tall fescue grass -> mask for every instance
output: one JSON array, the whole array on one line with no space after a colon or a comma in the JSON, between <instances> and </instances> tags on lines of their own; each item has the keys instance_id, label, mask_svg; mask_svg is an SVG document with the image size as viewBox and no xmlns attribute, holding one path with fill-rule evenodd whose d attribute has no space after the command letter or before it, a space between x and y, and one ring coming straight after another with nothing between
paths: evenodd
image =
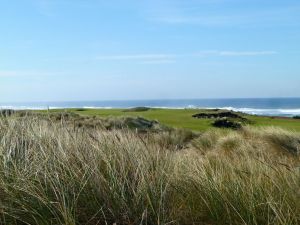
<instances>
[{"instance_id":1,"label":"tall fescue grass","mask_svg":"<svg viewBox=\"0 0 300 225\"><path fill-rule=\"evenodd\" d=\"M42 225L62 224L66 225L85 224L160 224L251 224L255 225L270 224L292 225L300 224L300 172L299 165L300 135L275 128L261 129L246 128L239 131L211 130L194 139L184 148L178 148L178 139L184 139L192 134L184 133L142 134L125 129L107 131L99 128L78 128L66 124L62 119L60 123L33 117L17 118L0 118L0 224L19 225L23 224Z\"/></svg>"}]
</instances>

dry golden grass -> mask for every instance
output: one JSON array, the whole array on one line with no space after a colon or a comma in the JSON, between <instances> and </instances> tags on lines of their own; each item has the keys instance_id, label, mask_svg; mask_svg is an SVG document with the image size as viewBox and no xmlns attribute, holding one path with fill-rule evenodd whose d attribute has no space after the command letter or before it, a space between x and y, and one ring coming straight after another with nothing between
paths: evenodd
<instances>
[{"instance_id":1,"label":"dry golden grass","mask_svg":"<svg viewBox=\"0 0 300 225\"><path fill-rule=\"evenodd\" d=\"M15 118L0 118L0 224L18 225L25 224L39 225L62 224L66 225L85 224L193 224L251 224L255 225L270 224L293 225L300 224L300 161L299 157L300 141L300 134L272 128L260 129L246 128L238 131L212 130L202 134L186 144L192 134L180 131L142 134L125 129L107 131L100 128L77 128L69 124L33 117ZM178 148L179 143L185 143L185 148Z\"/></svg>"}]
</instances>

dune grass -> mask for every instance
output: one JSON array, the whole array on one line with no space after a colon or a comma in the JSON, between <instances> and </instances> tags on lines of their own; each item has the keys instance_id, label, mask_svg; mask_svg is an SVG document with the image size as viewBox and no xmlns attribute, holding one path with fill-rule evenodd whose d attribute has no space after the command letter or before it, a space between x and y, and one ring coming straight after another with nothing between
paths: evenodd
<instances>
[{"instance_id":1,"label":"dune grass","mask_svg":"<svg viewBox=\"0 0 300 225\"><path fill-rule=\"evenodd\" d=\"M114 129L109 131L99 128L79 128L62 120L58 122L33 116L24 118L10 117L0 119L0 224L18 225L25 224L39 225L62 224L68 225L83 224L150 224L197 224L201 225L218 224L248 224L259 225L268 224L291 225L300 224L300 203L299 199L300 171L299 166L300 134L276 128L259 128L247 127L239 131L223 130L210 130L193 139L183 148L177 149L177 139L185 134L180 132L172 133L139 133L125 129Z\"/></svg>"},{"instance_id":2,"label":"dune grass","mask_svg":"<svg viewBox=\"0 0 300 225\"><path fill-rule=\"evenodd\" d=\"M195 131L205 131L211 128L213 120L211 119L196 119L191 116L195 114L201 112L206 112L206 110L190 109L153 109L142 111L124 111L124 109L68 109L64 110L51 110L51 112L59 112L64 111L73 112L77 113L81 115L92 116L106 117L127 116L140 116L149 119L153 120L157 120L163 124L174 127L194 130ZM291 118L277 118L258 116L253 116L249 115L245 117L253 122L252 126L274 126L294 131L300 132L300 120L295 119Z\"/></svg>"}]
</instances>

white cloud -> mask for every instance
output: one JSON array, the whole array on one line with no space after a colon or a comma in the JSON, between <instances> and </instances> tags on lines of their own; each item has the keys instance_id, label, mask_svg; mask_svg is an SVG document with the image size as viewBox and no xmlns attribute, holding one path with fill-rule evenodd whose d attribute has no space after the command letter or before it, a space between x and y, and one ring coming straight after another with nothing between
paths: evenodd
<instances>
[{"instance_id":1,"label":"white cloud","mask_svg":"<svg viewBox=\"0 0 300 225\"><path fill-rule=\"evenodd\" d=\"M175 63L177 59L182 58L187 58L208 57L215 56L220 57L224 57L228 56L235 57L248 57L261 56L274 55L279 53L275 51L230 51L208 50L205 51L200 51L196 53L178 54L137 54L103 55L96 57L96 60L103 61L133 61L138 62L144 64L160 64Z\"/></svg>"},{"instance_id":2,"label":"white cloud","mask_svg":"<svg viewBox=\"0 0 300 225\"><path fill-rule=\"evenodd\" d=\"M222 51L218 53L220 54L218 55L223 56L253 56L268 55L272 55L279 54L275 51Z\"/></svg>"},{"instance_id":3,"label":"white cloud","mask_svg":"<svg viewBox=\"0 0 300 225\"><path fill-rule=\"evenodd\" d=\"M224 51L212 50L209 50L205 51L201 51L193 55L196 56L202 57L215 56L233 56L231 57L237 56L235 57L242 56L256 56L273 55L278 54L278 52L276 51Z\"/></svg>"},{"instance_id":4,"label":"white cloud","mask_svg":"<svg viewBox=\"0 0 300 225\"><path fill-rule=\"evenodd\" d=\"M96 57L97 60L145 60L150 61L163 60L170 60L178 57L180 55L172 54L130 54L128 55L104 55Z\"/></svg>"}]
</instances>

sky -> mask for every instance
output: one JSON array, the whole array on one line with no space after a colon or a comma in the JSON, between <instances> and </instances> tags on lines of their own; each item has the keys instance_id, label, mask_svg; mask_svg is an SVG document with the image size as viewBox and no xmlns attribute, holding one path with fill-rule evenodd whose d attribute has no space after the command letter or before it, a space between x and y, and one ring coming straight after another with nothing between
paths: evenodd
<instances>
[{"instance_id":1,"label":"sky","mask_svg":"<svg viewBox=\"0 0 300 225\"><path fill-rule=\"evenodd\" d=\"M1 2L0 13L0 102L62 101L152 99L219 98L267 97L300 97L300 0L125 0L10 0Z\"/></svg>"}]
</instances>

